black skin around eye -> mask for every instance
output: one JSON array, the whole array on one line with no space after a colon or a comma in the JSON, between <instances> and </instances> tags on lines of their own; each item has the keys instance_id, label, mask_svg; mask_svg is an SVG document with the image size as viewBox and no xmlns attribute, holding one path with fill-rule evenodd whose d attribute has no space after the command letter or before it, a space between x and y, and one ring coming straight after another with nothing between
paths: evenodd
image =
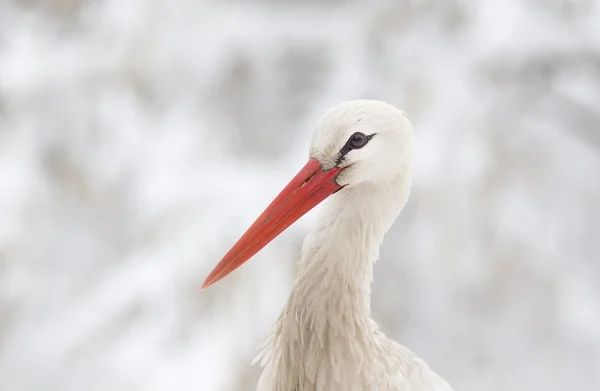
<instances>
[{"instance_id":1,"label":"black skin around eye","mask_svg":"<svg viewBox=\"0 0 600 391\"><path fill-rule=\"evenodd\" d=\"M352 134L342 149L339 151L337 160L335 165L339 165L344 159L345 155L354 149L359 149L364 147L373 137L376 134L366 135L360 132L355 132L357 133Z\"/></svg>"}]
</instances>

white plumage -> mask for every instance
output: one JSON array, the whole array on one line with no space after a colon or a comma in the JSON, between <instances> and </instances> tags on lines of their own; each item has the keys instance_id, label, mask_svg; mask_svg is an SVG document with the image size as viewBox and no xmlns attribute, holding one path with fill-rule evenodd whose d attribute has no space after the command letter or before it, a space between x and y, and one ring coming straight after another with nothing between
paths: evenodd
<instances>
[{"instance_id":1,"label":"white plumage","mask_svg":"<svg viewBox=\"0 0 600 391\"><path fill-rule=\"evenodd\" d=\"M375 262L384 236L406 203L410 192L414 142L411 124L403 112L382 101L358 100L343 103L329 110L318 123L311 144L308 164L268 208L208 277L204 287L212 284L239 266L294 221L324 199L328 198L319 215L315 228L304 241L298 274L287 303L259 357L264 368L257 387L257 391L446 391L452 388L409 349L385 337L370 316L370 286Z\"/></svg>"}]
</instances>

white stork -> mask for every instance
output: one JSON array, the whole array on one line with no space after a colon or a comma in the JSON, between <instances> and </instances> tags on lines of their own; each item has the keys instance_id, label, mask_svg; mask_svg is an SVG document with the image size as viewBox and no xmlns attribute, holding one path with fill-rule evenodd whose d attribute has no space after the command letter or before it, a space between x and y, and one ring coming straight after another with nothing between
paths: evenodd
<instances>
[{"instance_id":1,"label":"white stork","mask_svg":"<svg viewBox=\"0 0 600 391\"><path fill-rule=\"evenodd\" d=\"M312 139L308 162L274 200L207 277L202 290L224 277L245 262L304 214L329 197L318 218L315 228L304 241L298 274L286 305L260 355L264 369L257 387L257 391L448 391L452 388L409 349L385 337L370 316L370 285L381 242L407 201L411 185L411 169L413 158L413 139L412 126L404 112L384 102L367 100L356 100L343 103L329 110L319 121Z\"/></svg>"}]
</instances>

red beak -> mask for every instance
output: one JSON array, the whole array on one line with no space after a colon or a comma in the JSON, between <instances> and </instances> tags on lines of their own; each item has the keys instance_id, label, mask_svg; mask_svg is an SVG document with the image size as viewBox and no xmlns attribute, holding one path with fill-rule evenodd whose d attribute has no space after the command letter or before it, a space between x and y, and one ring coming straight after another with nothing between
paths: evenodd
<instances>
[{"instance_id":1,"label":"red beak","mask_svg":"<svg viewBox=\"0 0 600 391\"><path fill-rule=\"evenodd\" d=\"M248 260L293 223L329 196L343 187L336 183L335 179L341 168L335 167L325 172L316 159L310 159L307 163L271 203L252 225L216 266L206 279L201 289L205 289L226 276Z\"/></svg>"}]
</instances>

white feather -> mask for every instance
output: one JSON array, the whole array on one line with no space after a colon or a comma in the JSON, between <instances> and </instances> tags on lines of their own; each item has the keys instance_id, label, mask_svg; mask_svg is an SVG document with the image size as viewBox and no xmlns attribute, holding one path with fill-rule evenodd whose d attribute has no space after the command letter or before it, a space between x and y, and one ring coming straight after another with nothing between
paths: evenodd
<instances>
[{"instance_id":1,"label":"white feather","mask_svg":"<svg viewBox=\"0 0 600 391\"><path fill-rule=\"evenodd\" d=\"M344 103L332 109L319 121L311 144L310 157L315 158L326 168L334 166L340 150L350 135L357 131L374 136L364 148L350 151L341 164L347 167L338 178L338 182L346 187L328 199L322 209L315 228L304 241L298 275L286 305L257 359L262 359L264 370L258 385L257 391L400 391L451 390L450 386L428 367L426 363L405 347L386 338L370 317L370 286L373 275L373 264L378 259L379 248L384 236L406 203L410 192L413 151L412 126L403 112L383 102L361 100Z\"/></svg>"}]
</instances>

